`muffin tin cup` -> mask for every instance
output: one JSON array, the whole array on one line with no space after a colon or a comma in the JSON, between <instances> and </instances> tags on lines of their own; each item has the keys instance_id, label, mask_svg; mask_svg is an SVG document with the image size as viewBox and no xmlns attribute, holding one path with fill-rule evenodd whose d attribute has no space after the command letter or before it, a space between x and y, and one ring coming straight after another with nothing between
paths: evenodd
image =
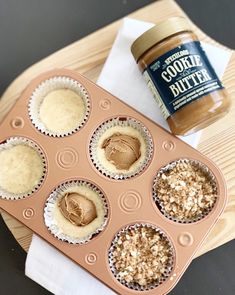
<instances>
[{"instance_id":1,"label":"muffin tin cup","mask_svg":"<svg viewBox=\"0 0 235 295\"><path fill-rule=\"evenodd\" d=\"M5 143L0 144L0 152L4 150L6 150L12 147L20 145L24 145L30 147L37 152L41 159L43 167L43 171L41 179L37 182L39 183L33 187L33 189L25 193L12 193L7 191L0 187L0 199L15 200L23 199L32 195L39 189L42 184L46 174L47 169L46 160L43 152L39 146L34 142L33 141L23 137L11 137L7 139Z\"/></svg>"},{"instance_id":2,"label":"muffin tin cup","mask_svg":"<svg viewBox=\"0 0 235 295\"><path fill-rule=\"evenodd\" d=\"M162 214L167 218L175 222L179 223L183 223L187 224L197 222L203 219L208 215L210 214L216 204L218 196L218 192L217 183L215 176L209 168L204 164L196 160L184 158L185 159L179 159L168 164L160 169L154 179L153 186L153 198L155 203L157 207L159 207ZM212 187L213 191L216 196L215 202L213 204L210 208L205 210L204 214L202 214L196 217L191 219L186 219L188 218L182 219L176 218L172 216L167 213L164 207L165 207L162 200L158 197L156 186L157 186L158 180L161 176L164 173L172 169L177 163L181 163L192 164L192 166L196 166L197 167L207 176Z\"/></svg>"},{"instance_id":3,"label":"muffin tin cup","mask_svg":"<svg viewBox=\"0 0 235 295\"><path fill-rule=\"evenodd\" d=\"M60 240L73 244L85 244L89 242L94 236L102 232L105 228L107 224L108 218L108 205L105 197L103 193L92 183L81 180L75 180L71 181L67 181L59 186L53 191L51 193L49 197L46 202L44 210L44 218L45 224L53 236ZM61 197L67 192L72 191L72 188L82 186L90 189L96 193L102 201L103 205L104 212L104 216L103 223L99 227L95 229L95 231L81 239L73 237L63 233L61 229L59 228L55 219L53 216L53 212L55 208L60 197Z\"/></svg>"},{"instance_id":4,"label":"muffin tin cup","mask_svg":"<svg viewBox=\"0 0 235 295\"><path fill-rule=\"evenodd\" d=\"M65 76L56 76L44 81L34 89L29 101L29 105L28 109L30 118L34 126L41 132L48 136L57 137L64 137L72 134L78 131L83 127L87 120L89 116L90 110L90 101L88 93L84 87L77 81L69 77ZM59 89L69 89L73 91L79 95L82 99L84 103L85 107L85 112L83 117L81 121L78 121L77 127L65 132L57 132L49 130L41 120L39 115L40 107L42 103L45 96L50 92Z\"/></svg>"},{"instance_id":5,"label":"muffin tin cup","mask_svg":"<svg viewBox=\"0 0 235 295\"><path fill-rule=\"evenodd\" d=\"M156 288L169 278L173 270L175 262L175 251L173 246L170 240L167 236L161 229L154 225L149 223L136 223L127 226L123 228L117 233L112 241L111 246L109 249L108 258L109 256L109 264L111 271L114 276L121 284L130 289L138 291L147 291L152 290ZM156 233L157 234L164 238L167 242L170 250L169 251L170 255L168 263L167 268L160 279L153 283L149 284L145 286L142 286L136 283L129 283L127 282L118 275L118 272L115 267L112 254L115 249L115 246L122 233L124 233L131 229L136 229L141 227L144 227L153 229Z\"/></svg>"},{"instance_id":6,"label":"muffin tin cup","mask_svg":"<svg viewBox=\"0 0 235 295\"><path fill-rule=\"evenodd\" d=\"M151 135L147 128L140 122L133 118L129 117L116 117L108 120L101 124L96 130L92 136L89 149L91 159L93 163L97 170L105 176L112 179L119 180L125 180L140 174L148 165L151 160L152 155L153 151L153 143ZM143 138L146 145L146 152L145 156L141 161L136 169L132 171L128 171L124 172L124 170L120 170L120 172L112 172L103 165L98 157L97 152L98 147L100 138L106 131L112 128L117 126L124 127L130 127L138 131L140 135Z\"/></svg>"}]
</instances>

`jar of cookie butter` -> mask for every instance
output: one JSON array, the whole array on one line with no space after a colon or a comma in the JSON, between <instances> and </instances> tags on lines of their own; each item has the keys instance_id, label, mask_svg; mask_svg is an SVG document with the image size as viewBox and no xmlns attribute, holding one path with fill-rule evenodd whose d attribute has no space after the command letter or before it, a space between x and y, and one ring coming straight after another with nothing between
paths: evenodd
<instances>
[{"instance_id":1,"label":"jar of cookie butter","mask_svg":"<svg viewBox=\"0 0 235 295\"><path fill-rule=\"evenodd\" d=\"M139 67L161 110L164 117L167 121L172 133L178 135L187 135L195 132L209 125L225 115L229 111L230 105L230 100L223 86L204 51L197 37L192 30L189 22L184 17L173 17L155 26L147 31L134 41L131 47L132 53Z\"/></svg>"}]
</instances>

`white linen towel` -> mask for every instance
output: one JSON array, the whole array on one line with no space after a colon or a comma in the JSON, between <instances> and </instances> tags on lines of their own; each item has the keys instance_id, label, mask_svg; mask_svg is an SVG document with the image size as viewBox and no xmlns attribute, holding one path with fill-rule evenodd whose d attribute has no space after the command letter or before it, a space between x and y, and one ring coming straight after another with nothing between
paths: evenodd
<instances>
[{"instance_id":1,"label":"white linen towel","mask_svg":"<svg viewBox=\"0 0 235 295\"><path fill-rule=\"evenodd\" d=\"M105 64L98 80L98 84L162 126L168 128L166 123L162 116L158 107L141 74L139 71L130 51L130 46L135 39L145 31L153 26L153 24L127 18L125 18L122 27L121 27ZM115 294L112 290L107 287L65 256L36 235L33 235L33 239L27 256L25 273L29 277L56 295L92 295L99 294L106 295ZM229 52L208 44L202 44L219 77L221 78L229 61L231 55ZM182 139L196 148L200 136L199 132Z\"/></svg>"}]
</instances>

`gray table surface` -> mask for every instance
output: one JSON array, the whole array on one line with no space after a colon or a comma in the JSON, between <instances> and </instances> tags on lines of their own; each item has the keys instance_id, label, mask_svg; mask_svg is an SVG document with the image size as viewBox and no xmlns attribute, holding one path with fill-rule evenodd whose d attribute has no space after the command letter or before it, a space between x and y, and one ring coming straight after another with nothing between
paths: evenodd
<instances>
[{"instance_id":1,"label":"gray table surface","mask_svg":"<svg viewBox=\"0 0 235 295\"><path fill-rule=\"evenodd\" d=\"M103 0L97 1L93 0L51 0L45 1L33 0L0 0L0 96L13 79L29 66L59 49L127 14L154 1L146 0ZM175 289L169 294L173 295L235 295L235 240L194 260ZM235 6L235 0L178 0L178 2L197 25L203 29L206 33L220 42L235 49L235 20L234 16ZM16 242L0 217L0 295L7 295L50 294L46 290L24 276L24 266L26 255Z\"/></svg>"}]
</instances>

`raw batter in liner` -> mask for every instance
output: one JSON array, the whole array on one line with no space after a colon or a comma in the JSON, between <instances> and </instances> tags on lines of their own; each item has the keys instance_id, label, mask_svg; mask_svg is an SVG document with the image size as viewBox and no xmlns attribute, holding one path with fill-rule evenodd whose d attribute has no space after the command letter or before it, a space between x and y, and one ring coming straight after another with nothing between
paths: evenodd
<instances>
[{"instance_id":1,"label":"raw batter in liner","mask_svg":"<svg viewBox=\"0 0 235 295\"><path fill-rule=\"evenodd\" d=\"M7 192L14 194L25 194L29 193L37 186L41 179L43 175L43 165L42 160L39 154L32 147L22 144L11 146L9 144L9 149L5 149L0 151L0 161L1 165L0 172L0 187Z\"/></svg>"},{"instance_id":2,"label":"raw batter in liner","mask_svg":"<svg viewBox=\"0 0 235 295\"><path fill-rule=\"evenodd\" d=\"M50 92L45 96L40 107L39 114L40 119L43 123L47 129L53 132L68 132L74 130L80 124L84 117L85 113L85 105L83 99L75 92L69 89L58 89Z\"/></svg>"}]
</instances>

